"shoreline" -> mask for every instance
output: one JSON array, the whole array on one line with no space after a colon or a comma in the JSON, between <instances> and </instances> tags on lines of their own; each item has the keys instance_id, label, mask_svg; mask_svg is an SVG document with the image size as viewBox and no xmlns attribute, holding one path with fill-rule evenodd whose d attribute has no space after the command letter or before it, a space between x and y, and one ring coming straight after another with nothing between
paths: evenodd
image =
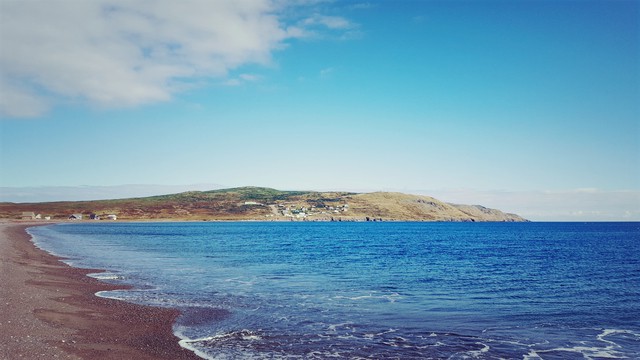
<instances>
[{"instance_id":1,"label":"shoreline","mask_svg":"<svg viewBox=\"0 0 640 360\"><path fill-rule=\"evenodd\" d=\"M127 287L108 284L86 275L102 270L74 268L62 262L60 258L36 247L26 229L30 227L54 223L17 222L0 222L0 310L0 358L59 359L202 359L194 353L180 346L180 339L173 332L173 325L179 314L179 310L139 305L95 295L99 291L122 289Z\"/></svg>"}]
</instances>

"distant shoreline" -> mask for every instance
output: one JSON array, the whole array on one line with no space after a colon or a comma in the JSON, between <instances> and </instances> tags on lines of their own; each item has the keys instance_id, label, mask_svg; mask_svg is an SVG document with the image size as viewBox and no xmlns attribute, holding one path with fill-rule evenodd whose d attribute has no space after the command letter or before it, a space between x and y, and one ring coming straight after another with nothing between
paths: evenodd
<instances>
[{"instance_id":1,"label":"distant shoreline","mask_svg":"<svg viewBox=\"0 0 640 360\"><path fill-rule=\"evenodd\" d=\"M493 221L514 222L529 221L517 215L478 205L469 205L449 203L428 196L386 192L366 193L296 191L283 191L275 189L258 187L244 187L206 191L193 191L175 194L137 198L91 201L52 202L46 203L0 203L0 218L23 219L46 219L61 220L73 218L82 219L152 220L190 220L213 221L221 220L286 221L445 221L476 222Z\"/></svg>"},{"instance_id":2,"label":"distant shoreline","mask_svg":"<svg viewBox=\"0 0 640 360\"><path fill-rule=\"evenodd\" d=\"M193 353L181 347L178 339L172 332L173 323L179 314L177 310L132 304L122 301L98 297L95 292L124 288L105 283L86 275L100 270L74 268L65 264L58 258L36 247L27 232L26 228L57 222L0 221L0 280L3 285L0 289L3 301L0 316L3 320L3 330L0 334L0 358L12 358L21 357L30 358L101 359L201 359Z\"/></svg>"}]
</instances>

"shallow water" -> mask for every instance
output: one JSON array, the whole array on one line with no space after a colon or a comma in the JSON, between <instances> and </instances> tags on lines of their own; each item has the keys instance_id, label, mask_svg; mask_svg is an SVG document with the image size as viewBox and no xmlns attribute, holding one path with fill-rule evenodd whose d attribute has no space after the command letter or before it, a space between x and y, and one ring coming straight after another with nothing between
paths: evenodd
<instances>
[{"instance_id":1,"label":"shallow water","mask_svg":"<svg viewBox=\"0 0 640 360\"><path fill-rule=\"evenodd\" d=\"M99 278L133 285L135 290L104 292L99 295L140 303L178 308L184 311L174 328L183 345L208 358L290 358L453 359L476 358L565 359L640 358L640 223L281 223L82 223L29 228L39 247L68 258L73 266L108 269Z\"/></svg>"}]
</instances>

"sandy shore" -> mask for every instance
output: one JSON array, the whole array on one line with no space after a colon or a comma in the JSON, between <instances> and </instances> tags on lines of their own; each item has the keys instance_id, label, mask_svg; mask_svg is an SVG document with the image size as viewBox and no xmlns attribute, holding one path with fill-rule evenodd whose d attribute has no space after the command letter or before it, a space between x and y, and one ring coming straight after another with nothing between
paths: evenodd
<instances>
[{"instance_id":1,"label":"sandy shore","mask_svg":"<svg viewBox=\"0 0 640 360\"><path fill-rule=\"evenodd\" d=\"M98 291L118 288L86 276L86 274L94 271L77 269L66 265L57 258L35 247L25 229L32 224L4 222L0 227L0 359L200 359L195 354L180 347L172 331L172 325L179 312L175 310L136 305L116 300L100 298L94 295Z\"/></svg>"}]
</instances>

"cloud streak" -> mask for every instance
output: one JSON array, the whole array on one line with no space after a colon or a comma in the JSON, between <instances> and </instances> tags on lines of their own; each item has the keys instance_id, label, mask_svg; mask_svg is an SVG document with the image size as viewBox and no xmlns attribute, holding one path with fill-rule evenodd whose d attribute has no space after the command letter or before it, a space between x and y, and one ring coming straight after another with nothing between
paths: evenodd
<instances>
[{"instance_id":1,"label":"cloud streak","mask_svg":"<svg viewBox=\"0 0 640 360\"><path fill-rule=\"evenodd\" d=\"M41 115L60 102L77 102L106 107L126 107L169 100L177 93L190 88L204 79L225 78L229 72L247 64L268 65L272 60L272 52L285 49L287 40L306 36L300 20L290 27L280 14L285 12L286 7L303 5L271 0L226 0L214 1L192 0L179 1L163 0L150 1L146 0L117 1L113 0L36 2L9 0L0 4L0 112L3 117L35 117ZM349 21L341 18L320 17L321 21L313 22L314 32L319 26L332 30L349 27Z\"/></svg>"},{"instance_id":2,"label":"cloud streak","mask_svg":"<svg viewBox=\"0 0 640 360\"><path fill-rule=\"evenodd\" d=\"M302 22L306 25L311 26L321 25L331 29L349 29L353 27L353 24L345 18L338 16L330 16L324 15L316 14L310 17L309 17Z\"/></svg>"}]
</instances>

